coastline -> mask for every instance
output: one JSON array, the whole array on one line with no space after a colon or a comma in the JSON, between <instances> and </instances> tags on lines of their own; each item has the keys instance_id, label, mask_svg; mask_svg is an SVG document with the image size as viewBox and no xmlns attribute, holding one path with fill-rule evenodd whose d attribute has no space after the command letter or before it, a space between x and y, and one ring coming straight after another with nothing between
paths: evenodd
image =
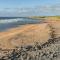
<instances>
[{"instance_id":1,"label":"coastline","mask_svg":"<svg viewBox=\"0 0 60 60\"><path fill-rule=\"evenodd\" d=\"M45 23L37 24L31 24L23 25L22 27L18 27L10 29L4 32L0 32L0 48L6 49L5 48L7 49L14 48L17 46L28 45L32 45L36 42L40 42L40 44L45 43L47 40L48 42L48 40L50 37L50 27L47 25L51 24L55 29L57 37L60 37L60 20L56 20L51 19L47 20L46 19ZM22 42L23 40L23 44Z\"/></svg>"}]
</instances>

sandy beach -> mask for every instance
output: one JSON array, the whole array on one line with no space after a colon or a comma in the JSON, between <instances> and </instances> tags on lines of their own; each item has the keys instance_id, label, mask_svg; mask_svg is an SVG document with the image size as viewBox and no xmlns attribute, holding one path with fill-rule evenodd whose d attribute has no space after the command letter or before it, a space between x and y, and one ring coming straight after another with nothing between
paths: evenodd
<instances>
[{"instance_id":1,"label":"sandy beach","mask_svg":"<svg viewBox=\"0 0 60 60\"><path fill-rule=\"evenodd\" d=\"M6 49L9 48L13 48L18 47L24 45L32 45L36 42L39 42L41 44L46 42L50 37L50 29L49 24L55 28L55 30L57 37L60 37L60 20L56 20L51 19L47 20L46 19L45 23L37 24L28 24L21 27L19 27L13 28L4 32L0 32L0 48Z\"/></svg>"}]
</instances>

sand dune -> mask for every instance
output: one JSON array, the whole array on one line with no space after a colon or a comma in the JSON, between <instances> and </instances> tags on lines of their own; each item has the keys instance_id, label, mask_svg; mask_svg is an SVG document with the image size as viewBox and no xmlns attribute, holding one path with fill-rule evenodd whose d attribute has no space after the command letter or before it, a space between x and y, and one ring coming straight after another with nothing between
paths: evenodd
<instances>
[{"instance_id":1,"label":"sand dune","mask_svg":"<svg viewBox=\"0 0 60 60\"><path fill-rule=\"evenodd\" d=\"M21 27L14 28L6 31L7 32L0 32L0 48L14 48L18 46L25 45L32 45L36 42L40 42L40 44L41 44L47 41L50 37L50 27L47 25L50 24L55 28L56 33L59 38L60 34L60 21L51 20L53 21L50 20L48 21L45 22L47 23L35 24L25 25Z\"/></svg>"}]
</instances>

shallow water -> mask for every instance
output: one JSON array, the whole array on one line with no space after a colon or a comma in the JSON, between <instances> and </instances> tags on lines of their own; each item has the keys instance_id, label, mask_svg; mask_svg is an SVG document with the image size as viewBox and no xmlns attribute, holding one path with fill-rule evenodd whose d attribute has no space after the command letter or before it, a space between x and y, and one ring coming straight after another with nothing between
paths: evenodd
<instances>
[{"instance_id":1,"label":"shallow water","mask_svg":"<svg viewBox=\"0 0 60 60\"><path fill-rule=\"evenodd\" d=\"M3 19L2 17L0 20L0 31L4 31L8 29L12 28L23 25L28 24L36 24L41 22L41 20L32 19L26 18L8 18L10 19L7 18Z\"/></svg>"}]
</instances>

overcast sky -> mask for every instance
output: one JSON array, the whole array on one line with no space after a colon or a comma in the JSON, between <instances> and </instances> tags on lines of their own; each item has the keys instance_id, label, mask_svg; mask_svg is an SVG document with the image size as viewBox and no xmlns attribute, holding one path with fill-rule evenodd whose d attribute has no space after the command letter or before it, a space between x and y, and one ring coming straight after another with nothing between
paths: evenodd
<instances>
[{"instance_id":1,"label":"overcast sky","mask_svg":"<svg viewBox=\"0 0 60 60\"><path fill-rule=\"evenodd\" d=\"M60 0L0 0L0 16L45 16L48 15L46 16L50 15L48 16L55 15L60 15Z\"/></svg>"}]
</instances>

